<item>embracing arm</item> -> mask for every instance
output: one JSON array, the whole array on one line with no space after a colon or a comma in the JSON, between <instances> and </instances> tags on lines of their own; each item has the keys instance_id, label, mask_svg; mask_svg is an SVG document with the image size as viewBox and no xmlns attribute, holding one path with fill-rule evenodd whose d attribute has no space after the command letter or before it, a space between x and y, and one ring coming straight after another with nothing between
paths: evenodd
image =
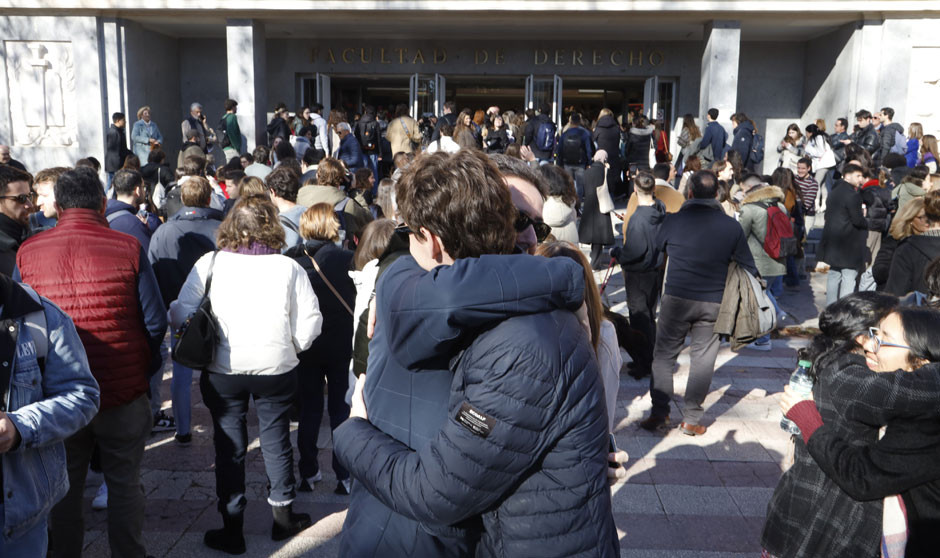
<instances>
[{"instance_id":1,"label":"embracing arm","mask_svg":"<svg viewBox=\"0 0 940 558\"><path fill-rule=\"evenodd\" d=\"M805 400L792 407L787 416L799 426L809 452L821 469L851 497L861 501L878 499L903 492L921 484L937 479L940 475L933 464L940 455L940 447L934 442L918 445L915 438L904 436L902 425L889 426L884 437L874 444L862 446L854 445L839 436L833 427L824 424L812 400ZM925 467L918 465L930 463Z\"/></svg>"},{"instance_id":2,"label":"embracing arm","mask_svg":"<svg viewBox=\"0 0 940 558\"><path fill-rule=\"evenodd\" d=\"M886 373L876 373L871 371L859 357L855 362L844 363L836 376L838 380L831 382L832 396L835 400L842 402L842 413L848 419L874 426L883 426L891 419L917 417L929 413L940 413L940 364L934 363L928 364L912 372L898 371Z\"/></svg>"},{"instance_id":3,"label":"embracing arm","mask_svg":"<svg viewBox=\"0 0 940 558\"><path fill-rule=\"evenodd\" d=\"M382 276L377 287L377 327L388 327L390 339L389 344L400 363L407 368L447 368L446 362L427 367L431 360L449 354L466 335L474 333L480 328L513 315L537 313L562 308L576 310L583 302L585 286L583 270L579 264L566 258L548 258L525 255L485 255L479 258L463 258L448 266L440 266L427 273L409 256L400 257Z\"/></svg>"}]
</instances>

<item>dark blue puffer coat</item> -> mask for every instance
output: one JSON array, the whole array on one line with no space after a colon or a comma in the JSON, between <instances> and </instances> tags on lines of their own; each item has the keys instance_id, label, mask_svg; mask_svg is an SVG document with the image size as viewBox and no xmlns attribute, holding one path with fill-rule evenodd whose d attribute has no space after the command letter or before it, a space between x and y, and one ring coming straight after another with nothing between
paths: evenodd
<instances>
[{"instance_id":1,"label":"dark blue puffer coat","mask_svg":"<svg viewBox=\"0 0 940 558\"><path fill-rule=\"evenodd\" d=\"M550 311L559 308L577 309L583 301L584 271L573 261L523 255L486 257L466 259L426 272L409 256L401 257L381 275L377 288L377 328L370 349L364 394L372 424L411 449L422 450L436 437L447 420L449 395L453 378L449 360L470 341L478 329L499 323L509 311L512 315ZM423 556L428 558L472 555L481 527L479 516L456 527L443 524L425 525L393 511L358 484L354 484L341 541L340 555L347 557Z\"/></svg>"},{"instance_id":2,"label":"dark blue puffer coat","mask_svg":"<svg viewBox=\"0 0 940 558\"><path fill-rule=\"evenodd\" d=\"M335 453L360 486L396 513L420 522L428 529L482 517L484 531L476 556L537 557L566 556L612 557L620 555L606 474L608 442L605 404L596 361L588 336L574 314L566 309L524 314L509 304L492 304L482 313L433 303L435 289L423 288L419 298L402 297L412 303L425 301L422 311L401 312L391 319L412 320L407 342L393 345L413 363L433 362L437 355L461 355L452 362L455 371L443 424L432 439L416 451L362 419L350 419L334 432ZM516 286L489 282L476 284L470 290L497 293L518 290ZM537 279L538 273L517 274L516 284ZM461 354L457 349L467 336L478 335ZM449 291L452 303L460 302L460 291ZM423 376L420 372L411 374L417 382ZM399 321L393 331L405 325Z\"/></svg>"}]
</instances>

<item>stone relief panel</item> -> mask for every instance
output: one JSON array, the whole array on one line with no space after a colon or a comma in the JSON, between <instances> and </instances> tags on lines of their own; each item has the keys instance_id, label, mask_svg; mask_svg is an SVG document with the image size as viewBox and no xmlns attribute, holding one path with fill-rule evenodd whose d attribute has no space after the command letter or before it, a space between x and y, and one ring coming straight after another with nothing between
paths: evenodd
<instances>
[{"instance_id":1,"label":"stone relief panel","mask_svg":"<svg viewBox=\"0 0 940 558\"><path fill-rule=\"evenodd\" d=\"M940 135L940 66L937 62L940 58L940 47L914 47L912 51L908 105L909 121L921 123L925 134Z\"/></svg>"},{"instance_id":2,"label":"stone relief panel","mask_svg":"<svg viewBox=\"0 0 940 558\"><path fill-rule=\"evenodd\" d=\"M72 43L63 41L4 41L7 84L10 101L9 106L14 145L23 146L63 147L76 145L77 139L76 89Z\"/></svg>"}]
</instances>

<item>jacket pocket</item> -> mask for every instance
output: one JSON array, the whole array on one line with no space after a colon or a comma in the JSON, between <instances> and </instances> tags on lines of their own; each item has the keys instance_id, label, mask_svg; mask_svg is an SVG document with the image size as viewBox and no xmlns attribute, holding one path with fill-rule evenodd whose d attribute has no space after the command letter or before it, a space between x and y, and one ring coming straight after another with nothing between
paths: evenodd
<instances>
[{"instance_id":1,"label":"jacket pocket","mask_svg":"<svg viewBox=\"0 0 940 558\"><path fill-rule=\"evenodd\" d=\"M14 364L14 369L11 382L10 405L10 410L16 410L24 407L41 399L42 386L40 369L34 356L26 357Z\"/></svg>"}]
</instances>

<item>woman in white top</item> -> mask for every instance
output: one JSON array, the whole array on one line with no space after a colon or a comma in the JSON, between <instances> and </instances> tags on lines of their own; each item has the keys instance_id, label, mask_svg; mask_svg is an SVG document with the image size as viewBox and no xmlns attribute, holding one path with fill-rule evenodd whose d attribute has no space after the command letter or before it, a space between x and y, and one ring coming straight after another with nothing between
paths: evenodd
<instances>
[{"instance_id":1,"label":"woman in white top","mask_svg":"<svg viewBox=\"0 0 940 558\"><path fill-rule=\"evenodd\" d=\"M578 200L574 182L569 173L557 165L540 165L539 170L548 187L548 194L544 204L542 214L544 223L550 226L552 234L556 240L569 242L577 246L578 242L577 217L576 207Z\"/></svg>"},{"instance_id":2,"label":"woman in white top","mask_svg":"<svg viewBox=\"0 0 940 558\"><path fill-rule=\"evenodd\" d=\"M819 190L819 199L816 203L817 207L824 207L829 188L828 183L828 176L836 165L835 155L830 145L828 136L815 124L810 124L805 128L806 138L804 147L806 155L810 156L812 163L812 167Z\"/></svg>"},{"instance_id":3,"label":"woman in white top","mask_svg":"<svg viewBox=\"0 0 940 558\"><path fill-rule=\"evenodd\" d=\"M194 266L175 301L170 306L170 320L175 331L197 309L205 291L206 279L212 277L208 297L219 326L219 340L213 363L201 374L200 383L203 400L212 415L216 462L216 490L225 527L206 532L203 542L211 548L235 554L246 552L242 528L245 506L245 458L249 440L246 421L249 399L254 399L258 417L261 448L270 487L268 501L273 509L272 539L283 540L310 526L310 516L292 512L295 487L290 430L290 414L297 383L295 368L299 362L297 353L308 348L321 331L322 319L317 299L305 271L296 261L279 253L285 242L276 207L264 195L251 195L240 199L217 230L218 251L205 254Z\"/></svg>"},{"instance_id":4,"label":"woman in white top","mask_svg":"<svg viewBox=\"0 0 940 558\"><path fill-rule=\"evenodd\" d=\"M626 460L626 455L619 452L614 444L613 437L615 426L616 402L620 384L620 372L623 362L614 325L604 317L604 310L590 264L586 256L573 244L566 242L549 242L539 245L535 254L546 257L567 257L579 263L584 268L585 280L585 303L577 313L585 328L589 330L592 344L598 360L599 370L605 393L605 400L610 436L609 462L608 477L617 478L625 476L619 463Z\"/></svg>"}]
</instances>

